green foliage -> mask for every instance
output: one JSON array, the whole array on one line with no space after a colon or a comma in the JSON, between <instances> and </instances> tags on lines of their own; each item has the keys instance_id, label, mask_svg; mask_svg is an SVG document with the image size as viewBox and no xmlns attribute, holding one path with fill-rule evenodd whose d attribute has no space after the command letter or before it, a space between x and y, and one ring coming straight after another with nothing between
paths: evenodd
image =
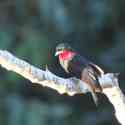
<instances>
[{"instance_id":1,"label":"green foliage","mask_svg":"<svg viewBox=\"0 0 125 125\"><path fill-rule=\"evenodd\" d=\"M42 68L42 65L48 64L46 63L52 60L49 59L50 49L49 49L50 47L49 42L45 36L44 35L37 32L31 30L25 29L23 33L23 36L21 40L21 44L15 48L17 49L15 50L17 55L19 55L19 57L23 57L22 58L27 60L33 64L36 65L40 65Z\"/></svg>"},{"instance_id":2,"label":"green foliage","mask_svg":"<svg viewBox=\"0 0 125 125\"><path fill-rule=\"evenodd\" d=\"M6 31L0 31L0 47L1 49L5 49L10 48L13 41L13 34Z\"/></svg>"}]
</instances>

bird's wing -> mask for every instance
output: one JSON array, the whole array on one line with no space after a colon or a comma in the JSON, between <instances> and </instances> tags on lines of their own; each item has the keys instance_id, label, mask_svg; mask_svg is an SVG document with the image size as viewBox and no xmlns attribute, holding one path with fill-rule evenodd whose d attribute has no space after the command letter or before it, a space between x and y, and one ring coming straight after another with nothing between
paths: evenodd
<instances>
[{"instance_id":1,"label":"bird's wing","mask_svg":"<svg viewBox=\"0 0 125 125\"><path fill-rule=\"evenodd\" d=\"M104 75L104 72L100 67L93 63L89 63L89 66L92 67L95 73L101 76L103 73Z\"/></svg>"},{"instance_id":2,"label":"bird's wing","mask_svg":"<svg viewBox=\"0 0 125 125\"><path fill-rule=\"evenodd\" d=\"M95 87L95 89L99 91L100 93L102 90L102 89L98 79L98 77L99 77L101 76L97 76L101 74L98 74L96 70L92 67L90 66L88 69L88 74L91 80Z\"/></svg>"},{"instance_id":3,"label":"bird's wing","mask_svg":"<svg viewBox=\"0 0 125 125\"><path fill-rule=\"evenodd\" d=\"M92 68L88 66L89 67L86 67L83 71L81 75L81 80L85 82L87 84L88 84L89 89L92 95L94 101L97 106L98 104L98 98L96 94L96 83L97 85L96 81L97 83L96 78L94 75L93 69Z\"/></svg>"}]
</instances>

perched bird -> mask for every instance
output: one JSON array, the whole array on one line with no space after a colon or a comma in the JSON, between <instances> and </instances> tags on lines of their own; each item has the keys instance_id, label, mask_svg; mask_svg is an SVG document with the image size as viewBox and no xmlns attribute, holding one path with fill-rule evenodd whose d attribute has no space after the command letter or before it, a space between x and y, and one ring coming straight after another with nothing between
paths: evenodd
<instances>
[{"instance_id":1,"label":"perched bird","mask_svg":"<svg viewBox=\"0 0 125 125\"><path fill-rule=\"evenodd\" d=\"M104 72L100 67L84 58L84 57L80 55L73 49L72 48L69 44L65 43L60 43L60 44L56 46L56 51L55 56L58 56L59 61L62 67L66 72L71 74L75 77L81 80L85 83L89 85L88 86L93 98L96 105L98 105L98 99L96 93L97 91L102 92L102 89L99 83L99 82L98 78L101 77L102 74L104 74Z\"/></svg>"}]
</instances>

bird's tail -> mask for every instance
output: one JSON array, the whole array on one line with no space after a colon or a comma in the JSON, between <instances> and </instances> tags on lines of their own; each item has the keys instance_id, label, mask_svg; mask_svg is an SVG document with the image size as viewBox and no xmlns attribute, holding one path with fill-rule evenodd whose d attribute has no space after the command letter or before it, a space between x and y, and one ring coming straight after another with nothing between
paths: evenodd
<instances>
[{"instance_id":1,"label":"bird's tail","mask_svg":"<svg viewBox=\"0 0 125 125\"><path fill-rule=\"evenodd\" d=\"M88 86L90 91L92 95L92 97L96 106L98 106L99 102L98 104L98 99L97 95L95 91L92 87Z\"/></svg>"},{"instance_id":2,"label":"bird's tail","mask_svg":"<svg viewBox=\"0 0 125 125\"><path fill-rule=\"evenodd\" d=\"M91 92L92 96L93 99L96 106L98 106L98 98L96 93L95 92Z\"/></svg>"}]
</instances>

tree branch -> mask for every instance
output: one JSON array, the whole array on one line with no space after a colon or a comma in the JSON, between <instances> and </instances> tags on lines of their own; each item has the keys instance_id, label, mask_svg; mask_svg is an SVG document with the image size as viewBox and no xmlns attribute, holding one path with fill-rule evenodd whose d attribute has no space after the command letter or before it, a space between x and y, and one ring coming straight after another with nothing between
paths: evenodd
<instances>
[{"instance_id":1,"label":"tree branch","mask_svg":"<svg viewBox=\"0 0 125 125\"><path fill-rule=\"evenodd\" d=\"M2 67L8 70L15 72L19 74L25 78L29 80L33 83L38 83L42 85L53 89L58 91L61 94L66 93L71 96L77 93L84 93L88 92L88 88L86 84L82 84L84 83L78 79L74 78L74 77L67 79L62 78L57 76L52 73L47 69L44 71L28 63L27 62L15 57L15 56L8 52L9 51L0 50L0 63Z\"/></svg>"},{"instance_id":2,"label":"tree branch","mask_svg":"<svg viewBox=\"0 0 125 125\"><path fill-rule=\"evenodd\" d=\"M115 115L119 122L123 125L125 125L125 99L124 95L121 90L118 86L113 86L115 87L104 89L103 91L104 93L108 98L113 105L115 110Z\"/></svg>"},{"instance_id":3,"label":"tree branch","mask_svg":"<svg viewBox=\"0 0 125 125\"><path fill-rule=\"evenodd\" d=\"M47 69L46 70L46 71L39 69L32 65L16 57L7 51L3 50L0 50L0 65L4 68L11 71L15 72L19 74L25 78L29 80L33 83L38 83L42 85L53 89L57 91L61 94L66 93L71 96L75 94L84 93L86 93L90 91L89 86L80 80L74 77L66 79L60 77L55 75L52 73ZM116 116L119 121L122 125L125 125L125 121L123 117L125 116L125 98L122 92L119 87L118 83L118 79L114 73L108 73L106 74L105 74L99 78L100 83L103 89L103 93L108 97L109 101L113 104L115 111Z\"/></svg>"}]
</instances>

